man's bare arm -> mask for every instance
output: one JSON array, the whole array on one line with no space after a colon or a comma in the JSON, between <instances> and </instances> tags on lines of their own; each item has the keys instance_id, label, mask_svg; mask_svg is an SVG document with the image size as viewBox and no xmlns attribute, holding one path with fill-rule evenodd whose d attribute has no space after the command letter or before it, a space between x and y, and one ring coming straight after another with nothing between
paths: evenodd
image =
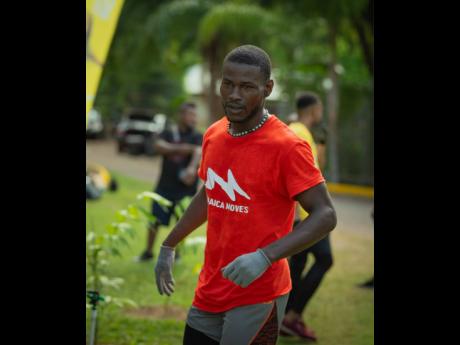
<instances>
[{"instance_id":1,"label":"man's bare arm","mask_svg":"<svg viewBox=\"0 0 460 345\"><path fill-rule=\"evenodd\" d=\"M337 221L335 211L325 184L321 183L297 195L295 198L300 204L309 214L307 218L300 222L292 232L280 239L261 249L272 263L279 260L293 255L311 246L326 236L331 231L335 228Z\"/></svg>"},{"instance_id":2,"label":"man's bare arm","mask_svg":"<svg viewBox=\"0 0 460 345\"><path fill-rule=\"evenodd\" d=\"M193 198L189 206L183 215L170 233L164 241L163 244L165 246L174 248L180 242L188 235L201 225L207 220L207 198L206 193L204 185Z\"/></svg>"},{"instance_id":3,"label":"man's bare arm","mask_svg":"<svg viewBox=\"0 0 460 345\"><path fill-rule=\"evenodd\" d=\"M326 145L322 144L316 144L317 148L317 152L318 160L319 167L321 171L325 171L324 170L326 163Z\"/></svg>"},{"instance_id":4,"label":"man's bare arm","mask_svg":"<svg viewBox=\"0 0 460 345\"><path fill-rule=\"evenodd\" d=\"M197 171L201 158L201 147L196 147L192 155L190 162L185 170L185 174L184 175L180 177L181 181L186 185L190 186L194 184L196 180L197 176Z\"/></svg>"},{"instance_id":5,"label":"man's bare arm","mask_svg":"<svg viewBox=\"0 0 460 345\"><path fill-rule=\"evenodd\" d=\"M193 169L196 171L198 168L201 158L202 153L202 149L200 146L196 146L193 152L192 157L188 166L189 169Z\"/></svg>"},{"instance_id":6,"label":"man's bare arm","mask_svg":"<svg viewBox=\"0 0 460 345\"><path fill-rule=\"evenodd\" d=\"M170 143L162 139L157 139L154 145L155 151L162 155L181 154L187 155L189 154L193 154L196 149L200 147L201 146L185 143Z\"/></svg>"}]
</instances>

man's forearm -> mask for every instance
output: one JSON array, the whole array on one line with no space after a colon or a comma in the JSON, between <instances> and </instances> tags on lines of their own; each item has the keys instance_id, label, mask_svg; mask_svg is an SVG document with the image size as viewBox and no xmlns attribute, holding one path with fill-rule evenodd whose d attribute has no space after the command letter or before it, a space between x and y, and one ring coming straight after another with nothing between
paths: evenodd
<instances>
[{"instance_id":1,"label":"man's forearm","mask_svg":"<svg viewBox=\"0 0 460 345\"><path fill-rule=\"evenodd\" d=\"M262 249L272 263L284 258L294 255L311 246L326 236L331 231L335 228L336 222L336 216L333 208L325 207L311 213L308 217L298 224L294 230L287 235L280 239L263 248Z\"/></svg>"},{"instance_id":2,"label":"man's forearm","mask_svg":"<svg viewBox=\"0 0 460 345\"><path fill-rule=\"evenodd\" d=\"M180 154L188 155L189 154L193 154L194 152L199 146L191 144L185 143L178 143L180 144L173 143L169 143L163 140L159 140L155 145L155 150L159 153L163 155Z\"/></svg>"},{"instance_id":3,"label":"man's forearm","mask_svg":"<svg viewBox=\"0 0 460 345\"><path fill-rule=\"evenodd\" d=\"M194 197L191 202L189 206L174 228L167 237L163 243L163 245L173 248L189 234L205 222L207 218L207 200L206 193L204 185Z\"/></svg>"},{"instance_id":4,"label":"man's forearm","mask_svg":"<svg viewBox=\"0 0 460 345\"><path fill-rule=\"evenodd\" d=\"M197 147L193 152L192 157L188 166L188 168L194 169L195 170L197 169L200 162L201 156L201 147Z\"/></svg>"}]
</instances>

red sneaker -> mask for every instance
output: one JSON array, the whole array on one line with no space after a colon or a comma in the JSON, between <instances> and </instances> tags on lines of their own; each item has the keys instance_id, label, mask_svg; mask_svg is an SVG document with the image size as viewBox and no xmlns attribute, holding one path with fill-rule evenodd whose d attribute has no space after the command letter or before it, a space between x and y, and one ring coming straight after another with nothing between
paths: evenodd
<instances>
[{"instance_id":1,"label":"red sneaker","mask_svg":"<svg viewBox=\"0 0 460 345\"><path fill-rule=\"evenodd\" d=\"M313 331L309 329L308 328L303 321L294 321L290 323L283 320L281 327L281 331L287 334L300 337L304 339L315 341L317 340L317 338Z\"/></svg>"},{"instance_id":2,"label":"red sneaker","mask_svg":"<svg viewBox=\"0 0 460 345\"><path fill-rule=\"evenodd\" d=\"M311 329L308 328L306 324L305 324L303 320L299 320L298 322L303 329L304 331L305 336L309 339L314 340L312 341L317 341L317 338L315 332Z\"/></svg>"},{"instance_id":3,"label":"red sneaker","mask_svg":"<svg viewBox=\"0 0 460 345\"><path fill-rule=\"evenodd\" d=\"M281 335L279 336L289 337L292 335L290 334L285 332L281 329L279 334Z\"/></svg>"}]
</instances>

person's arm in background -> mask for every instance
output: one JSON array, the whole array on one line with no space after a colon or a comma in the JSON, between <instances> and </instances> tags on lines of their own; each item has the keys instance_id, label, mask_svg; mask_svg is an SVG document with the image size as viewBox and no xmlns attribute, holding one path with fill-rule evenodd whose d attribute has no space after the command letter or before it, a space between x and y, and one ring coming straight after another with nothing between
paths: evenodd
<instances>
[{"instance_id":1,"label":"person's arm in background","mask_svg":"<svg viewBox=\"0 0 460 345\"><path fill-rule=\"evenodd\" d=\"M321 171L324 171L327 162L326 149L328 133L326 127L323 125L321 125L313 131L313 135L316 145L317 148L318 164Z\"/></svg>"},{"instance_id":2,"label":"person's arm in background","mask_svg":"<svg viewBox=\"0 0 460 345\"><path fill-rule=\"evenodd\" d=\"M204 185L193 198L189 206L162 244L155 268L156 281L158 290L161 295L164 293L170 296L174 291L174 285L175 283L172 274L172 269L174 262L174 251L176 246L188 235L204 223L207 219L207 198Z\"/></svg>"},{"instance_id":3,"label":"person's arm in background","mask_svg":"<svg viewBox=\"0 0 460 345\"><path fill-rule=\"evenodd\" d=\"M154 144L155 151L162 155L182 154L186 155L193 154L196 149L201 147L200 146L186 143L171 143L159 137Z\"/></svg>"},{"instance_id":4,"label":"person's arm in background","mask_svg":"<svg viewBox=\"0 0 460 345\"><path fill-rule=\"evenodd\" d=\"M201 156L201 147L196 147L194 151L193 152L190 162L184 172L183 176L181 176L181 180L184 184L189 185L190 185L194 184L197 177L197 170L200 162Z\"/></svg>"},{"instance_id":5,"label":"person's arm in background","mask_svg":"<svg viewBox=\"0 0 460 345\"><path fill-rule=\"evenodd\" d=\"M316 145L317 147L318 161L319 167L321 171L324 171L325 166L326 162L326 145L321 143L317 143Z\"/></svg>"}]
</instances>

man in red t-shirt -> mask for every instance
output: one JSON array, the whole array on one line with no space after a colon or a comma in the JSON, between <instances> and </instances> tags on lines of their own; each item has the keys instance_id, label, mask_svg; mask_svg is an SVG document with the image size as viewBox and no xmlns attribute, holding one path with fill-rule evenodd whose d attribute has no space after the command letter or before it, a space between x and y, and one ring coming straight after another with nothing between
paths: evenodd
<instances>
[{"instance_id":1,"label":"man in red t-shirt","mask_svg":"<svg viewBox=\"0 0 460 345\"><path fill-rule=\"evenodd\" d=\"M336 215L320 171L316 168L309 145L297 137L284 123L264 109L265 98L269 96L275 83L270 79L271 65L268 55L258 47L247 45L232 50L224 59L222 80L220 90L225 116L209 127L204 136L199 176L206 183L195 196L183 216L162 244L155 271L159 293L170 295L174 290L173 270L174 250L178 243L207 220L207 238L204 263L187 320L184 338L185 345L202 344L275 344L291 285L289 266L286 258L312 245L326 236L336 226ZM296 200L310 215L292 231Z\"/></svg>"}]
</instances>

